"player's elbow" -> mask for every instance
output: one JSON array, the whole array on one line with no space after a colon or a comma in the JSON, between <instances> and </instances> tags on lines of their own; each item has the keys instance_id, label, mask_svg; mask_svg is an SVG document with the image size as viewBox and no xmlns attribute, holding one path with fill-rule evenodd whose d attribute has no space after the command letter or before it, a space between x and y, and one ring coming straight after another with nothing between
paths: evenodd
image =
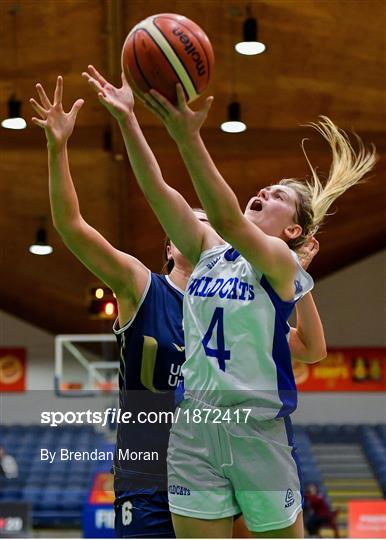
<instances>
[{"instance_id":1,"label":"player's elbow","mask_svg":"<svg viewBox=\"0 0 386 540\"><path fill-rule=\"evenodd\" d=\"M311 349L308 353L307 358L307 363L311 364L315 364L321 361L326 358L327 354L326 344L321 344L317 347L315 347Z\"/></svg>"},{"instance_id":2,"label":"player's elbow","mask_svg":"<svg viewBox=\"0 0 386 540\"><path fill-rule=\"evenodd\" d=\"M53 215L52 219L54 228L60 236L64 241L69 240L76 238L81 235L82 231L82 221L80 216L73 217L69 218L68 216L62 217L63 216L57 217Z\"/></svg>"}]
</instances>

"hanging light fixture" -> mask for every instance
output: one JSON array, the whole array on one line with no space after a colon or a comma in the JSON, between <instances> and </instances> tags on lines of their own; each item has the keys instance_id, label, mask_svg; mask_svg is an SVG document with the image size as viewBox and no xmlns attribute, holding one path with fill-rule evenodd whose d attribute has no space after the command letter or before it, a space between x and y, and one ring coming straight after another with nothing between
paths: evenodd
<instances>
[{"instance_id":1,"label":"hanging light fixture","mask_svg":"<svg viewBox=\"0 0 386 540\"><path fill-rule=\"evenodd\" d=\"M25 129L27 125L25 120L21 114L21 105L22 105L21 101L16 99L15 94L12 94L8 101L8 117L1 122L2 127L9 129L14 129L16 130Z\"/></svg>"},{"instance_id":2,"label":"hanging light fixture","mask_svg":"<svg viewBox=\"0 0 386 540\"><path fill-rule=\"evenodd\" d=\"M235 49L239 54L246 55L255 55L260 54L264 52L266 48L265 44L259 41L258 40L258 26L257 19L251 16L250 9L251 8L247 8L247 18L244 22L243 27L243 40L239 42L235 45Z\"/></svg>"},{"instance_id":3,"label":"hanging light fixture","mask_svg":"<svg viewBox=\"0 0 386 540\"><path fill-rule=\"evenodd\" d=\"M21 113L22 102L16 98L16 82L14 79L13 84L14 89L8 100L8 117L1 122L1 126L8 129L20 130L26 128L27 124ZM11 59L16 74L19 73L18 48L18 39L17 16L20 9L20 5L17 1L10 9L8 12L12 19L12 24L9 26L11 30L13 38L13 54Z\"/></svg>"},{"instance_id":4,"label":"hanging light fixture","mask_svg":"<svg viewBox=\"0 0 386 540\"><path fill-rule=\"evenodd\" d=\"M40 226L37 230L36 237L36 241L29 246L29 252L35 255L50 255L53 251L53 247L47 243L47 234L46 230L44 226Z\"/></svg>"},{"instance_id":5,"label":"hanging light fixture","mask_svg":"<svg viewBox=\"0 0 386 540\"><path fill-rule=\"evenodd\" d=\"M239 133L245 131L247 128L246 124L240 120L240 104L238 101L234 101L228 105L228 120L222 123L220 127L222 131L230 133Z\"/></svg>"}]
</instances>

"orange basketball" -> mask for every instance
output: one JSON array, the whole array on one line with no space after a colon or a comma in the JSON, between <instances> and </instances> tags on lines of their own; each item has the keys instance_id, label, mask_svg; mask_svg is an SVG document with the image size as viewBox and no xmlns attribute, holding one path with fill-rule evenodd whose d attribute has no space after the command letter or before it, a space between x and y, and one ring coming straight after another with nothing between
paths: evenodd
<instances>
[{"instance_id":1,"label":"orange basketball","mask_svg":"<svg viewBox=\"0 0 386 540\"><path fill-rule=\"evenodd\" d=\"M213 72L214 56L211 44L207 36L197 24L184 16L166 13L152 16L140 22L131 30L126 39L122 51L122 69L128 82L132 86L134 91L140 94L148 92L152 87L173 103L176 103L176 84L180 82L184 90L188 102L192 102L204 92L208 85Z\"/></svg>"}]
</instances>

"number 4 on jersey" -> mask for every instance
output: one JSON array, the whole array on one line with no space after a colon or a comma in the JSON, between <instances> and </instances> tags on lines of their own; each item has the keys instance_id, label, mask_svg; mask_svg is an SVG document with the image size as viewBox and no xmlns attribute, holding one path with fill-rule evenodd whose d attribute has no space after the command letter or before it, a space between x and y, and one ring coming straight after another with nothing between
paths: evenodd
<instances>
[{"instance_id":1,"label":"number 4 on jersey","mask_svg":"<svg viewBox=\"0 0 386 540\"><path fill-rule=\"evenodd\" d=\"M217 307L214 312L213 316L208 329L205 335L202 340L205 352L208 357L214 357L218 359L219 367L222 371L225 371L225 361L230 359L230 350L225 349L224 333L223 314L223 308ZM215 329L217 324L217 349L213 349L208 345L211 339Z\"/></svg>"}]
</instances>

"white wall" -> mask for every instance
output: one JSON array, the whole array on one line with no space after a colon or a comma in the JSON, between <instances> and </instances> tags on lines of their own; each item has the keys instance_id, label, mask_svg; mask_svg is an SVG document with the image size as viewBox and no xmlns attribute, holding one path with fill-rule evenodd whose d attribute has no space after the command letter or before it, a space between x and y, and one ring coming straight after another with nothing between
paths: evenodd
<instances>
[{"instance_id":1,"label":"white wall","mask_svg":"<svg viewBox=\"0 0 386 540\"><path fill-rule=\"evenodd\" d=\"M386 250L346 268L317 282L314 291L314 297L324 326L327 345L333 347L382 347L386 346ZM384 393L374 392L311 393L305 392L299 394L298 408L293 417L295 423L386 423L386 397Z\"/></svg>"},{"instance_id":2,"label":"white wall","mask_svg":"<svg viewBox=\"0 0 386 540\"><path fill-rule=\"evenodd\" d=\"M27 350L27 388L33 390L53 389L54 349L54 339L53 335L0 310L0 347L25 347Z\"/></svg>"},{"instance_id":3,"label":"white wall","mask_svg":"<svg viewBox=\"0 0 386 540\"><path fill-rule=\"evenodd\" d=\"M317 282L314 291L314 297L323 322L328 346L386 346L386 250L377 254Z\"/></svg>"}]
</instances>

